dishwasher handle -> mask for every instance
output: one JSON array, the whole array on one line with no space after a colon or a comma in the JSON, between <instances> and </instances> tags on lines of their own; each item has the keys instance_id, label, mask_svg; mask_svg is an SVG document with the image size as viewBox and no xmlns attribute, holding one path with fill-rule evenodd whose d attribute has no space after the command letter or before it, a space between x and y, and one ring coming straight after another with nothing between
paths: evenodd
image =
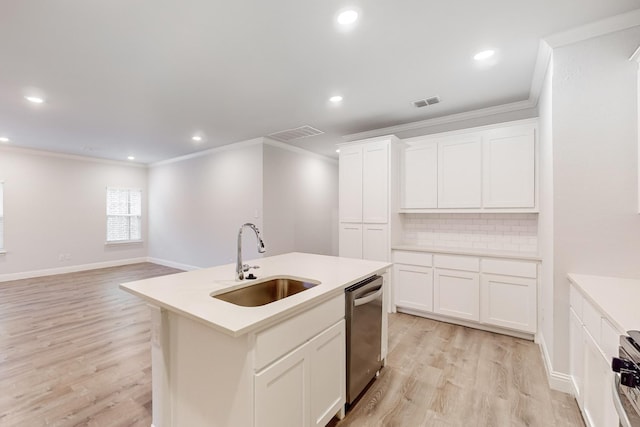
<instances>
[{"instance_id":1,"label":"dishwasher handle","mask_svg":"<svg viewBox=\"0 0 640 427\"><path fill-rule=\"evenodd\" d=\"M354 305L355 307L366 304L376 299L380 296L382 295L383 291L382 285L380 285L371 292L362 297L358 298L354 300Z\"/></svg>"}]
</instances>

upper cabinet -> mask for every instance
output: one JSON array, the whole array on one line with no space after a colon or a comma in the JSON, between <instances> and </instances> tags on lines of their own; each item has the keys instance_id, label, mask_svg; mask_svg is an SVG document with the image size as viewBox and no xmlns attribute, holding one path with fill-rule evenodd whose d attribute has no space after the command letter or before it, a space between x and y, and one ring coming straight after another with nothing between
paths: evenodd
<instances>
[{"instance_id":1,"label":"upper cabinet","mask_svg":"<svg viewBox=\"0 0 640 427\"><path fill-rule=\"evenodd\" d=\"M400 212L427 212L448 211L471 212L537 212L536 177L536 122L531 120L517 122L403 140L399 175L401 188Z\"/></svg>"},{"instance_id":2,"label":"upper cabinet","mask_svg":"<svg viewBox=\"0 0 640 427\"><path fill-rule=\"evenodd\" d=\"M482 143L480 135L467 135L449 140L438 142L438 208L481 208L481 161Z\"/></svg>"},{"instance_id":3,"label":"upper cabinet","mask_svg":"<svg viewBox=\"0 0 640 427\"><path fill-rule=\"evenodd\" d=\"M349 146L341 148L339 155L339 217L341 222L361 222L363 210L363 146Z\"/></svg>"},{"instance_id":4,"label":"upper cabinet","mask_svg":"<svg viewBox=\"0 0 640 427\"><path fill-rule=\"evenodd\" d=\"M365 223L387 223L388 219L389 203L389 186L388 182L389 176L389 141L382 141L366 144L363 148L362 189L362 221Z\"/></svg>"},{"instance_id":5,"label":"upper cabinet","mask_svg":"<svg viewBox=\"0 0 640 427\"><path fill-rule=\"evenodd\" d=\"M535 208L535 139L534 130L531 126L520 127L490 130L485 136L483 143L483 208Z\"/></svg>"}]
</instances>

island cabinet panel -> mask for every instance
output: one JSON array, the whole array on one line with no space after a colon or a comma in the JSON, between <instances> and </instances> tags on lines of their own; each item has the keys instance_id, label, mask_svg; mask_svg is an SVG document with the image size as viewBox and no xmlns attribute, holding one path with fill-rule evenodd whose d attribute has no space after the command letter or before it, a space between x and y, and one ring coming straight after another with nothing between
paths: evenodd
<instances>
[{"instance_id":1,"label":"island cabinet panel","mask_svg":"<svg viewBox=\"0 0 640 427\"><path fill-rule=\"evenodd\" d=\"M309 358L307 354L307 348L303 346L290 353L255 376L255 427L300 427L309 425L309 395L310 390L309 381Z\"/></svg>"}]
</instances>

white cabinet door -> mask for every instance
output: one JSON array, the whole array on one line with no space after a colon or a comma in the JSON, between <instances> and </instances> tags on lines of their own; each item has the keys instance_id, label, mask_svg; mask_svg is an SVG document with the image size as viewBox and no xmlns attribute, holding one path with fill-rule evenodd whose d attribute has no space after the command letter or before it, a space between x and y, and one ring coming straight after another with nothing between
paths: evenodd
<instances>
[{"instance_id":1,"label":"white cabinet door","mask_svg":"<svg viewBox=\"0 0 640 427\"><path fill-rule=\"evenodd\" d=\"M580 408L583 408L583 386L584 364L584 348L582 332L583 328L581 321L571 307L570 312L570 337L569 341L570 361L569 371L574 391L574 395Z\"/></svg>"},{"instance_id":2,"label":"white cabinet door","mask_svg":"<svg viewBox=\"0 0 640 427\"><path fill-rule=\"evenodd\" d=\"M255 427L299 427L309 425L309 382L307 350L306 346L301 346L261 372L255 375Z\"/></svg>"},{"instance_id":3,"label":"white cabinet door","mask_svg":"<svg viewBox=\"0 0 640 427\"><path fill-rule=\"evenodd\" d=\"M438 208L481 208L481 138L477 133L458 137L452 140L440 141L438 147Z\"/></svg>"},{"instance_id":4,"label":"white cabinet door","mask_svg":"<svg viewBox=\"0 0 640 427\"><path fill-rule=\"evenodd\" d=\"M410 209L431 208L437 208L438 196L438 156L437 143L433 142L429 143L422 143L404 148L402 158L401 174L402 196L401 198L402 208Z\"/></svg>"},{"instance_id":5,"label":"white cabinet door","mask_svg":"<svg viewBox=\"0 0 640 427\"><path fill-rule=\"evenodd\" d=\"M389 257L388 232L388 224L363 224L362 247L362 258L364 259L378 261L388 261Z\"/></svg>"},{"instance_id":6,"label":"white cabinet door","mask_svg":"<svg viewBox=\"0 0 640 427\"><path fill-rule=\"evenodd\" d=\"M475 321L479 321L479 273L450 270L436 268L434 272L434 312L440 314L467 320Z\"/></svg>"},{"instance_id":7,"label":"white cabinet door","mask_svg":"<svg viewBox=\"0 0 640 427\"><path fill-rule=\"evenodd\" d=\"M535 208L535 136L533 127L514 127L516 128L497 129L488 132L483 143L483 207L496 208Z\"/></svg>"},{"instance_id":8,"label":"white cabinet door","mask_svg":"<svg viewBox=\"0 0 640 427\"><path fill-rule=\"evenodd\" d=\"M364 144L363 153L362 190L362 221L366 223L388 223L388 197L389 187L388 183L389 157L389 144L386 140L379 142Z\"/></svg>"},{"instance_id":9,"label":"white cabinet door","mask_svg":"<svg viewBox=\"0 0 640 427\"><path fill-rule=\"evenodd\" d=\"M339 256L344 257L362 259L363 255L362 247L363 239L363 231L362 224L356 223L341 223L339 226Z\"/></svg>"},{"instance_id":10,"label":"white cabinet door","mask_svg":"<svg viewBox=\"0 0 640 427\"><path fill-rule=\"evenodd\" d=\"M397 307L419 310L425 312L433 312L433 268L427 267L399 264L395 264L394 268L395 292L395 303Z\"/></svg>"},{"instance_id":11,"label":"white cabinet door","mask_svg":"<svg viewBox=\"0 0 640 427\"><path fill-rule=\"evenodd\" d=\"M586 423L592 427L602 427L619 426L619 421L615 409L612 396L612 376L615 374L611 371L610 362L606 360L591 335L583 327L584 347L584 378L583 397L584 412L589 421Z\"/></svg>"},{"instance_id":12,"label":"white cabinet door","mask_svg":"<svg viewBox=\"0 0 640 427\"><path fill-rule=\"evenodd\" d=\"M341 222L362 222L363 184L363 150L362 146L342 147L339 154L339 218Z\"/></svg>"},{"instance_id":13,"label":"white cabinet door","mask_svg":"<svg viewBox=\"0 0 640 427\"><path fill-rule=\"evenodd\" d=\"M481 281L481 322L488 324L531 333L536 333L536 279L488 274L482 274Z\"/></svg>"},{"instance_id":14,"label":"white cabinet door","mask_svg":"<svg viewBox=\"0 0 640 427\"><path fill-rule=\"evenodd\" d=\"M310 395L311 425L324 427L342 407L345 403L346 378L345 343L345 322L342 320L313 339L308 343L309 351L310 382L311 388Z\"/></svg>"}]
</instances>

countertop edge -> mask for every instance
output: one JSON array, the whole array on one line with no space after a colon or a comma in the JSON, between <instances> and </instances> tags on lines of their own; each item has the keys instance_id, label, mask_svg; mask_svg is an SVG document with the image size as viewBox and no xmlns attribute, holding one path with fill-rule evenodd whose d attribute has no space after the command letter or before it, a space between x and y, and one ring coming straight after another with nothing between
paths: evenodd
<instances>
[{"instance_id":1,"label":"countertop edge","mask_svg":"<svg viewBox=\"0 0 640 427\"><path fill-rule=\"evenodd\" d=\"M393 245L390 250L396 250L422 252L459 255L492 258L512 259L542 262L542 258L540 255L527 253L522 254L513 252L493 252L490 250L477 249L479 250L459 248L448 248L408 245Z\"/></svg>"}]
</instances>

